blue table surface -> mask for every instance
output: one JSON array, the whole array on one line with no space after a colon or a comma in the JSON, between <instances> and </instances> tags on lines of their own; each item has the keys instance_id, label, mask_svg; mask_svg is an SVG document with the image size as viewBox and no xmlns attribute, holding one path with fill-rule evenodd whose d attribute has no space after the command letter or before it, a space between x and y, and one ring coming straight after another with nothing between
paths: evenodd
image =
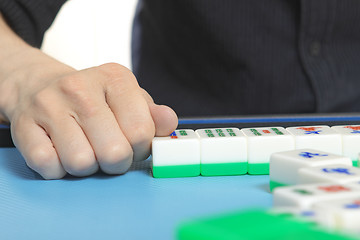
<instances>
[{"instance_id":1,"label":"blue table surface","mask_svg":"<svg viewBox=\"0 0 360 240\"><path fill-rule=\"evenodd\" d=\"M200 217L252 207L270 208L272 204L272 198L268 190L268 176L252 176L196 177L188 178L156 179L151 176L151 161L149 160L133 165L129 172L121 176L110 176L100 173L84 178L67 177L60 180L46 181L27 167L20 153L14 148L1 148L0 153L0 240L29 239L88 239L173 239L177 226L182 222Z\"/></svg>"}]
</instances>

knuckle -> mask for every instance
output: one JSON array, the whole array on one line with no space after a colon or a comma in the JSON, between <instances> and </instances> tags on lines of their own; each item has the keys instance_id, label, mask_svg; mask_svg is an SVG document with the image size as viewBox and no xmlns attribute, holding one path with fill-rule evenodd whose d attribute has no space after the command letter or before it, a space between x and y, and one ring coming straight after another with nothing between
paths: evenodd
<instances>
[{"instance_id":1,"label":"knuckle","mask_svg":"<svg viewBox=\"0 0 360 240\"><path fill-rule=\"evenodd\" d=\"M138 84L136 78L132 72L132 71L125 67L119 64L113 63L109 63L99 66L99 68L100 72L106 76L107 82L110 86L117 87L121 86L122 88L125 85L129 87L131 86L134 87L138 87Z\"/></svg>"},{"instance_id":2,"label":"knuckle","mask_svg":"<svg viewBox=\"0 0 360 240\"><path fill-rule=\"evenodd\" d=\"M41 171L43 170L52 168L52 166L55 159L57 162L57 154L51 149L47 149L43 147L36 147L32 149L31 149L28 154L26 158L28 166L36 171Z\"/></svg>"},{"instance_id":3,"label":"knuckle","mask_svg":"<svg viewBox=\"0 0 360 240\"><path fill-rule=\"evenodd\" d=\"M151 142L155 134L155 126L152 124L140 123L142 124L134 124L130 127L129 132L131 133L128 137L130 142L132 146L137 146L150 145Z\"/></svg>"},{"instance_id":4,"label":"knuckle","mask_svg":"<svg viewBox=\"0 0 360 240\"><path fill-rule=\"evenodd\" d=\"M80 152L78 153L72 154L71 159L70 159L65 163L63 162L64 167L66 171L72 175L77 176L84 176L92 174L97 171L98 167L95 160L93 153L87 152L89 153L84 152Z\"/></svg>"},{"instance_id":5,"label":"knuckle","mask_svg":"<svg viewBox=\"0 0 360 240\"><path fill-rule=\"evenodd\" d=\"M102 107L97 104L90 102L82 102L84 103L79 103L76 108L79 115L84 117L86 119L90 119L100 114L102 110L101 108Z\"/></svg>"},{"instance_id":6,"label":"knuckle","mask_svg":"<svg viewBox=\"0 0 360 240\"><path fill-rule=\"evenodd\" d=\"M125 159L131 158L133 153L131 148L123 145L124 144L114 144L114 145L106 147L106 149L104 149L104 153L101 156L102 160L108 164L112 164L110 165L116 164Z\"/></svg>"},{"instance_id":7,"label":"knuckle","mask_svg":"<svg viewBox=\"0 0 360 240\"><path fill-rule=\"evenodd\" d=\"M53 102L54 102L52 94L49 91L43 90L41 91L40 91L36 94L33 97L33 98L32 102L34 107L44 113L48 113L52 112L52 104L49 104Z\"/></svg>"},{"instance_id":8,"label":"knuckle","mask_svg":"<svg viewBox=\"0 0 360 240\"><path fill-rule=\"evenodd\" d=\"M115 75L132 75L132 72L127 68L119 64L115 63L107 63L99 66L99 70L105 74L110 76Z\"/></svg>"},{"instance_id":9,"label":"knuckle","mask_svg":"<svg viewBox=\"0 0 360 240\"><path fill-rule=\"evenodd\" d=\"M71 104L75 106L79 114L84 115L87 117L91 117L96 115L100 112L100 107L95 102L94 94L92 94L89 88L89 84L87 83L85 78L77 76L67 77L59 80L59 86L62 92L71 103Z\"/></svg>"},{"instance_id":10,"label":"knuckle","mask_svg":"<svg viewBox=\"0 0 360 240\"><path fill-rule=\"evenodd\" d=\"M105 149L104 148L104 153L101 155L100 160L102 167L103 171L104 171L110 174L120 174L126 172L127 170L130 166L132 161L133 153L131 147L122 145L123 144L115 144L111 146L110 146Z\"/></svg>"},{"instance_id":11,"label":"knuckle","mask_svg":"<svg viewBox=\"0 0 360 240\"><path fill-rule=\"evenodd\" d=\"M85 80L81 77L76 76L78 77L70 76L72 77L66 77L59 80L59 87L63 94L65 95L72 100L78 102L86 102L90 98L88 93L86 84Z\"/></svg>"},{"instance_id":12,"label":"knuckle","mask_svg":"<svg viewBox=\"0 0 360 240\"><path fill-rule=\"evenodd\" d=\"M26 158L26 162L28 166L29 167L40 174L44 179L59 179L63 178L66 174L66 173L60 164L58 164L58 159L57 154L53 151L49 149L45 149L41 147L39 147L34 149L30 152Z\"/></svg>"}]
</instances>

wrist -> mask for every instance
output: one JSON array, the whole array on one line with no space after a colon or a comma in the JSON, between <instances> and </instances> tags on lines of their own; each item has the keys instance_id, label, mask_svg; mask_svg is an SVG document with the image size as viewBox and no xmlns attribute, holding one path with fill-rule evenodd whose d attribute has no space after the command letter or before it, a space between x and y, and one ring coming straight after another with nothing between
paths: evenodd
<instances>
[{"instance_id":1,"label":"wrist","mask_svg":"<svg viewBox=\"0 0 360 240\"><path fill-rule=\"evenodd\" d=\"M56 78L74 71L74 69L44 54L38 49L27 46L24 48L19 48L6 56L7 57L0 58L0 122L9 122L14 111L19 104L19 102L33 92L41 89L51 81L52 81Z\"/></svg>"},{"instance_id":2,"label":"wrist","mask_svg":"<svg viewBox=\"0 0 360 240\"><path fill-rule=\"evenodd\" d=\"M7 24L0 13L0 95L0 122L9 122L11 113L15 109L18 104L20 99L24 99L29 93L35 89L40 89L42 84L45 82L74 70L70 67L57 61L41 52L40 50L32 47L26 43L13 32Z\"/></svg>"}]
</instances>

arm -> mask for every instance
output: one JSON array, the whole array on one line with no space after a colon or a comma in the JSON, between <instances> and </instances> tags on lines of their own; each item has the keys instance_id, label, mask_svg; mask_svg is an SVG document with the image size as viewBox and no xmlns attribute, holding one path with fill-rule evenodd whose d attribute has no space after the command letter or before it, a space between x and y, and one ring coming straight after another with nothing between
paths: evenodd
<instances>
[{"instance_id":1,"label":"arm","mask_svg":"<svg viewBox=\"0 0 360 240\"><path fill-rule=\"evenodd\" d=\"M149 155L152 138L156 135L167 135L177 127L177 116L169 107L154 104L150 96L138 84L133 74L126 68L117 64L108 64L79 71L67 66L44 54L38 49L31 47L22 40L9 28L0 14L0 122L11 122L11 130L14 143L23 155L28 166L47 179L54 179L63 177L67 172L76 176L84 176L94 173L100 168L105 172L111 174L120 174L125 172L129 167L132 161L144 159Z\"/></svg>"}]
</instances>

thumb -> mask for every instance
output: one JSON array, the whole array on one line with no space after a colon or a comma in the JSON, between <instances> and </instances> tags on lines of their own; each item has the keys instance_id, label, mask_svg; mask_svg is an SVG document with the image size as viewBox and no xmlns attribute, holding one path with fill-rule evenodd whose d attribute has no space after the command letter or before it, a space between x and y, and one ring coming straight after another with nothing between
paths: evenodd
<instances>
[{"instance_id":1,"label":"thumb","mask_svg":"<svg viewBox=\"0 0 360 240\"><path fill-rule=\"evenodd\" d=\"M155 132L155 136L167 136L171 134L176 128L178 124L178 119L176 114L170 107L163 105L158 105L154 103L148 105L154 122L156 131Z\"/></svg>"},{"instance_id":2,"label":"thumb","mask_svg":"<svg viewBox=\"0 0 360 240\"><path fill-rule=\"evenodd\" d=\"M142 95L143 95L148 104L151 115L155 125L155 136L167 136L171 134L176 128L178 124L178 118L174 110L167 106L163 105L159 105L155 104L152 98L146 91L142 89L143 91Z\"/></svg>"}]
</instances>

